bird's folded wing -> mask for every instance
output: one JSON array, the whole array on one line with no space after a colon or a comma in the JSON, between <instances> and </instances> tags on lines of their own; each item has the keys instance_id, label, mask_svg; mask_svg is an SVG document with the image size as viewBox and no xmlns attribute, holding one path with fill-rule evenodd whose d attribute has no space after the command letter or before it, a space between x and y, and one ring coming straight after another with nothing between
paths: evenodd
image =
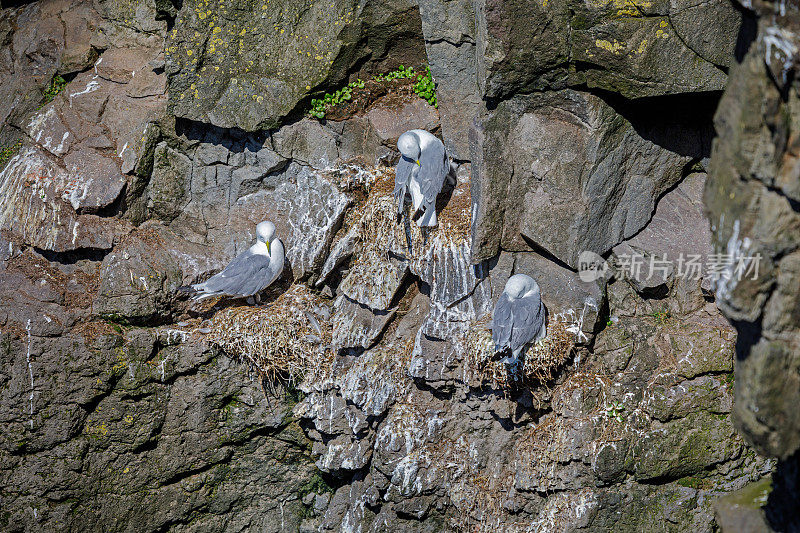
<instances>
[{"instance_id":1,"label":"bird's folded wing","mask_svg":"<svg viewBox=\"0 0 800 533\"><path fill-rule=\"evenodd\" d=\"M494 311L492 323L492 337L496 348L503 348L507 347L511 338L513 323L513 315L512 310L513 304L504 292L498 300Z\"/></svg>"},{"instance_id":2,"label":"bird's folded wing","mask_svg":"<svg viewBox=\"0 0 800 533\"><path fill-rule=\"evenodd\" d=\"M511 346L515 349L531 342L542 327L544 319L543 308L540 297L527 297L518 299L514 308L514 312L513 329L511 335Z\"/></svg>"},{"instance_id":3,"label":"bird's folded wing","mask_svg":"<svg viewBox=\"0 0 800 533\"><path fill-rule=\"evenodd\" d=\"M225 269L208 280L205 284L205 289L210 292L234 295L251 295L260 291L264 284L270 260L269 256L253 254L248 251L235 258Z\"/></svg>"},{"instance_id":4,"label":"bird's folded wing","mask_svg":"<svg viewBox=\"0 0 800 533\"><path fill-rule=\"evenodd\" d=\"M449 164L443 144L437 140L437 142L431 142L421 154L420 159L421 167L419 173L420 188L424 198L426 205L434 205L437 197L440 192L449 171Z\"/></svg>"},{"instance_id":5,"label":"bird's folded wing","mask_svg":"<svg viewBox=\"0 0 800 533\"><path fill-rule=\"evenodd\" d=\"M396 167L394 195L400 202L400 208L402 208L402 201L407 191L409 180L411 176L415 162L409 160L402 156Z\"/></svg>"}]
</instances>

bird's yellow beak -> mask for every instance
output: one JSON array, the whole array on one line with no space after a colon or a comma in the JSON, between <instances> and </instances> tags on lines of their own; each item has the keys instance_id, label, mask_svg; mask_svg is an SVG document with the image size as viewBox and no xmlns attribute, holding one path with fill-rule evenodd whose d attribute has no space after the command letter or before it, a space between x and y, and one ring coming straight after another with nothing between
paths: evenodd
<instances>
[{"instance_id":1,"label":"bird's yellow beak","mask_svg":"<svg viewBox=\"0 0 800 533\"><path fill-rule=\"evenodd\" d=\"M268 253L272 254L271 253L270 242L266 241L268 242L265 243L268 250Z\"/></svg>"},{"instance_id":2,"label":"bird's yellow beak","mask_svg":"<svg viewBox=\"0 0 800 533\"><path fill-rule=\"evenodd\" d=\"M415 161L418 166L421 166L421 164L419 160L417 160Z\"/></svg>"}]
</instances>

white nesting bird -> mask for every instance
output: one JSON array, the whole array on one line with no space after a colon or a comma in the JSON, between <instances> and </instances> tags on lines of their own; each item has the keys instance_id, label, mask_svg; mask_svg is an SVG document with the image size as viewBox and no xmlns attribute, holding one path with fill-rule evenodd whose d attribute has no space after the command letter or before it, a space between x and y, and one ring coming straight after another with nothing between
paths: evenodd
<instances>
[{"instance_id":1,"label":"white nesting bird","mask_svg":"<svg viewBox=\"0 0 800 533\"><path fill-rule=\"evenodd\" d=\"M526 274L515 274L508 279L503 292L498 300L494 311L492 325L492 335L496 355L507 354L500 362L508 364L522 363L526 348L533 343L545 337L546 333L545 317L546 313L544 305L541 300L540 289L535 280Z\"/></svg>"},{"instance_id":2,"label":"white nesting bird","mask_svg":"<svg viewBox=\"0 0 800 533\"><path fill-rule=\"evenodd\" d=\"M269 221L261 221L256 228L257 241L247 250L236 257L220 272L204 282L195 284L189 288L196 293L191 297L197 300L215 296L248 297L255 296L278 279L283 271L285 255L284 246L281 240L275 237L275 225Z\"/></svg>"},{"instance_id":3,"label":"white nesting bird","mask_svg":"<svg viewBox=\"0 0 800 533\"><path fill-rule=\"evenodd\" d=\"M394 194L398 205L398 213L402 213L407 193L411 196L413 209L412 216L419 226L432 227L437 225L436 199L451 171L450 163L443 142L425 130L415 129L404 133L399 137L397 145L402 157L397 165Z\"/></svg>"}]
</instances>

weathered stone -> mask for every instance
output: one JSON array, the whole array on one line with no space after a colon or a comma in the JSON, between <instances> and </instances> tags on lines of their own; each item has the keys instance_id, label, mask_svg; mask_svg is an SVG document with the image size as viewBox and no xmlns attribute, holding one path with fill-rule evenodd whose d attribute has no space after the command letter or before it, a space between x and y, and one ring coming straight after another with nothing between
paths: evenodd
<instances>
[{"instance_id":1,"label":"weathered stone","mask_svg":"<svg viewBox=\"0 0 800 533\"><path fill-rule=\"evenodd\" d=\"M101 281L98 295L93 307L95 313L102 316L138 323L150 320L163 320L171 315L175 291L181 285L182 275L180 266L163 236L159 227L155 226L144 226L124 239L114 250L105 257L101 269Z\"/></svg>"},{"instance_id":2,"label":"weathered stone","mask_svg":"<svg viewBox=\"0 0 800 533\"><path fill-rule=\"evenodd\" d=\"M390 308L397 292L404 280L408 271L407 262L392 258L368 256L351 266L349 273L341 283L339 288L349 299L375 310L385 311Z\"/></svg>"},{"instance_id":3,"label":"weathered stone","mask_svg":"<svg viewBox=\"0 0 800 533\"><path fill-rule=\"evenodd\" d=\"M586 245L605 254L617 245L666 254L701 244L703 218L696 215L701 176L681 177L709 153L709 113L721 88L739 14L725 1L586 2L574 0L475 2L464 0L318 5L273 3L100 0L79 20L88 4L49 0L0 12L0 43L34 41L20 27L19 13L59 21L46 31L64 31L63 58L99 53L42 112L17 123L29 149L53 168L44 201L24 195L34 210L62 201L58 217L48 208L20 222L7 210L0 238L0 412L0 484L3 488L0 530L83 529L112 532L132 523L145 530L261 531L648 530L714 531L711 501L767 473L773 465L742 445L729 420L734 335L705 293L674 281L637 292L624 280L581 283L572 257ZM240 364L208 350L202 339L219 309L173 302L174 287L206 278L255 241L255 223L273 219L287 248L286 277L319 284L336 305L317 316L336 325L332 343L323 327L319 359L298 388L307 395L289 412L298 394L241 372ZM466 131L475 118L474 165L461 164L457 189L441 196L440 227L423 237L413 223L408 247L391 196L393 174L372 161L392 162L395 134L414 124L436 130L435 110L419 99L394 101L402 110L385 111L393 93L356 117L322 121L300 118L307 100L352 78L423 61L419 18L440 104L443 139L455 160L469 160ZM578 345L546 383L502 384L472 359L470 335L488 327L488 315L510 273L534 275L552 318L568 318ZM793 241L784 242L758 323L781 340L795 330L794 280L800 268ZM100 177L74 205L61 196L60 175L78 159ZM793 94L789 48L772 45L759 72ZM791 171L776 181L761 172L769 191L752 190L768 203L772 194L795 198ZM478 238L491 244L470 257L467 223L473 215ZM336 55L332 65L296 53L316 45ZM764 222L784 232L791 210L775 210ZM0 75L9 69L20 49L0 46ZM787 410L783 397L758 394L764 410ZM73 218L93 228L96 245L79 232L72 243ZM165 111L164 68L169 71L173 111ZM784 471L782 494L791 494L792 463ZM279 130L246 132L239 129L288 122ZM559 201L532 204L542 190ZM474 209L466 194L474 167ZM286 90L286 99L257 98ZM563 89L601 88L593 95ZM761 373L777 380L778 365ZM774 5L756 0L755 11Z\"/></svg>"},{"instance_id":4,"label":"weathered stone","mask_svg":"<svg viewBox=\"0 0 800 533\"><path fill-rule=\"evenodd\" d=\"M729 422L708 416L691 416L663 427L657 426L634 443L632 451L634 458L634 474L637 479L647 479L668 477L678 478L701 471L704 466L716 463L737 455L741 447L736 441L733 428Z\"/></svg>"},{"instance_id":5,"label":"weathered stone","mask_svg":"<svg viewBox=\"0 0 800 533\"><path fill-rule=\"evenodd\" d=\"M333 335L333 344L336 349L357 347L366 348L372 346L388 325L395 313L395 309L383 310L374 310L360 304L344 296L339 296L334 305L334 312L337 318L334 324Z\"/></svg>"},{"instance_id":6,"label":"weathered stone","mask_svg":"<svg viewBox=\"0 0 800 533\"><path fill-rule=\"evenodd\" d=\"M660 198L652 219L644 229L632 238L614 248L613 253L618 258L623 254L630 258L624 274L639 292L667 284L673 281L710 287L706 267L712 255L710 228L701 204L702 194L706 179L705 174L695 173L688 176L676 187ZM643 257L639 260L633 260L634 256Z\"/></svg>"},{"instance_id":7,"label":"weathered stone","mask_svg":"<svg viewBox=\"0 0 800 533\"><path fill-rule=\"evenodd\" d=\"M391 105L381 105L381 100L367 112L367 117L372 127L383 142L394 146L401 133L413 129L423 129L427 131L434 130L439 122L439 116L437 110L421 98L413 98L399 106L395 103Z\"/></svg>"},{"instance_id":8,"label":"weathered stone","mask_svg":"<svg viewBox=\"0 0 800 533\"><path fill-rule=\"evenodd\" d=\"M478 70L478 55L480 48L476 46L475 32L480 13L470 0L452 0L444 2L433 0L421 0L419 5L426 50L433 77L437 85L437 97L442 123L442 132L446 148L452 157L459 160L469 160L470 154L467 134L475 118L485 109L479 85Z\"/></svg>"},{"instance_id":9,"label":"weathered stone","mask_svg":"<svg viewBox=\"0 0 800 533\"><path fill-rule=\"evenodd\" d=\"M714 251L729 258L715 283L717 303L724 314L735 323L739 333L737 347L735 412L739 427L760 453L785 458L800 450L800 420L794 407L800 400L798 343L800 339L800 316L797 312L798 262L797 250L800 245L800 215L798 211L797 163L798 79L789 72L796 63L800 29L800 16L795 5L778 17L778 3L758 2L748 6L759 15L758 36L741 62L732 68L730 80L714 119L719 137L715 141L704 198L712 229Z\"/></svg>"},{"instance_id":10,"label":"weathered stone","mask_svg":"<svg viewBox=\"0 0 800 533\"><path fill-rule=\"evenodd\" d=\"M148 206L156 218L168 223L175 219L182 211L188 202L187 193L191 183L191 175L192 171L191 160L186 156L168 147L165 143L160 143L155 150L153 169L148 188Z\"/></svg>"},{"instance_id":11,"label":"weathered stone","mask_svg":"<svg viewBox=\"0 0 800 533\"><path fill-rule=\"evenodd\" d=\"M679 383L671 386L660 386L656 384L652 389L652 394L645 408L652 416L662 422L666 422L673 419L687 417L692 413L703 409L712 411L718 414L725 414L730 412L732 408L732 397L722 383L711 376L704 375L697 378Z\"/></svg>"},{"instance_id":12,"label":"weathered stone","mask_svg":"<svg viewBox=\"0 0 800 533\"><path fill-rule=\"evenodd\" d=\"M0 76L4 81L0 90L0 147L11 144L19 139L18 133L11 128L21 126L29 114L37 109L44 99L44 93L56 73L74 72L86 68L94 59L94 52L90 46L91 36L90 26L97 23L97 14L89 1L71 2L52 1L47 4L31 3L20 7L3 9L0 19L0 40L3 44L2 58L0 62Z\"/></svg>"},{"instance_id":13,"label":"weathered stone","mask_svg":"<svg viewBox=\"0 0 800 533\"><path fill-rule=\"evenodd\" d=\"M124 181L120 182L118 173L113 175L110 184L87 176L79 179L66 172L46 153L36 148L26 147L21 150L0 173L0 226L20 235L25 242L41 249L60 252L84 248L93 249L110 249L120 235L127 233L131 229L117 220L104 221L94 214L80 214L76 211L86 199L94 206L105 205L119 194Z\"/></svg>"},{"instance_id":14,"label":"weathered stone","mask_svg":"<svg viewBox=\"0 0 800 533\"><path fill-rule=\"evenodd\" d=\"M771 479L768 477L762 480L753 483L731 494L719 499L714 505L716 521L724 533L739 531L746 531L754 533L767 533L773 531L765 519L762 509L767 500L771 487Z\"/></svg>"},{"instance_id":15,"label":"weathered stone","mask_svg":"<svg viewBox=\"0 0 800 533\"><path fill-rule=\"evenodd\" d=\"M62 196L72 205L76 212L95 211L107 207L117 199L127 183L125 177L121 175L119 168L115 162L111 159L103 157L96 151L91 149L72 150L63 160L68 172L69 180Z\"/></svg>"},{"instance_id":16,"label":"weathered stone","mask_svg":"<svg viewBox=\"0 0 800 533\"><path fill-rule=\"evenodd\" d=\"M495 98L505 97L515 92L557 88L584 83L589 86L616 92L630 98L722 89L726 80L724 72L712 61L722 61L721 66L731 63L740 20L731 4L722 0L698 4L687 2L647 2L640 5L609 2L579 2L566 0L544 3L531 0L512 0L493 4L479 2L476 9L481 14L476 32L479 52L479 79L487 96ZM711 37L707 31L693 33L692 26L706 29L708 24L720 24L725 28ZM713 46L717 53L709 53Z\"/></svg>"},{"instance_id":17,"label":"weathered stone","mask_svg":"<svg viewBox=\"0 0 800 533\"><path fill-rule=\"evenodd\" d=\"M634 235L649 221L657 198L680 179L682 168L690 159L667 150L652 141L641 137L633 125L600 98L584 93L566 91L520 97L501 103L483 125L482 139L473 155L472 199L476 207L473 225L473 262L491 258L501 245L505 250L526 250L532 242L575 269L580 252L588 250L602 255L621 241Z\"/></svg>"},{"instance_id":18,"label":"weathered stone","mask_svg":"<svg viewBox=\"0 0 800 533\"><path fill-rule=\"evenodd\" d=\"M281 2L271 5L243 0L214 7L195 1L183 3L166 47L166 59L170 82L170 105L176 116L204 122L226 128L234 127L249 131L275 127L307 96L323 87L343 83L352 65L365 60L382 61L390 51L398 53L392 60L415 64L422 58L421 38L417 47L408 44L409 36L420 35L419 20L411 3L398 0L386 6L378 2L358 3L351 0L338 0L331 4ZM252 17L234 17L227 13L254 12Z\"/></svg>"},{"instance_id":19,"label":"weathered stone","mask_svg":"<svg viewBox=\"0 0 800 533\"><path fill-rule=\"evenodd\" d=\"M273 137L276 152L284 157L293 159L319 169L330 168L336 163L339 157L335 133L330 129L323 126L320 122L310 119L305 119L280 129Z\"/></svg>"}]
</instances>

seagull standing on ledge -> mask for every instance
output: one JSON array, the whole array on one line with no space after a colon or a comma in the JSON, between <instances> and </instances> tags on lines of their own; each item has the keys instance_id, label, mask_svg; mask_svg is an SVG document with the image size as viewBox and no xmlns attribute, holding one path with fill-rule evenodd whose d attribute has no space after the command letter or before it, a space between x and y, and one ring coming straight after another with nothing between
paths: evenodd
<instances>
[{"instance_id":1,"label":"seagull standing on ledge","mask_svg":"<svg viewBox=\"0 0 800 533\"><path fill-rule=\"evenodd\" d=\"M546 333L545 318L545 308L541 300L539 286L533 278L524 274L516 274L509 278L494 310L492 325L492 335L495 348L495 358L505 354L501 362L510 365L518 366L524 359L524 353L529 345L545 337Z\"/></svg>"},{"instance_id":2,"label":"seagull standing on ledge","mask_svg":"<svg viewBox=\"0 0 800 533\"><path fill-rule=\"evenodd\" d=\"M256 226L257 242L229 263L222 271L205 281L182 289L194 293L192 299L199 300L215 296L250 297L255 296L279 278L283 270L285 257L284 246L280 239L275 238L275 225L268 221L263 221Z\"/></svg>"},{"instance_id":3,"label":"seagull standing on ledge","mask_svg":"<svg viewBox=\"0 0 800 533\"><path fill-rule=\"evenodd\" d=\"M407 193L411 195L413 209L412 217L420 227L432 227L437 226L436 199L451 171L451 166L443 143L433 135L425 130L416 129L405 132L399 137L397 145L402 156L396 168L396 175L394 195L398 205L398 214L402 214Z\"/></svg>"}]
</instances>

